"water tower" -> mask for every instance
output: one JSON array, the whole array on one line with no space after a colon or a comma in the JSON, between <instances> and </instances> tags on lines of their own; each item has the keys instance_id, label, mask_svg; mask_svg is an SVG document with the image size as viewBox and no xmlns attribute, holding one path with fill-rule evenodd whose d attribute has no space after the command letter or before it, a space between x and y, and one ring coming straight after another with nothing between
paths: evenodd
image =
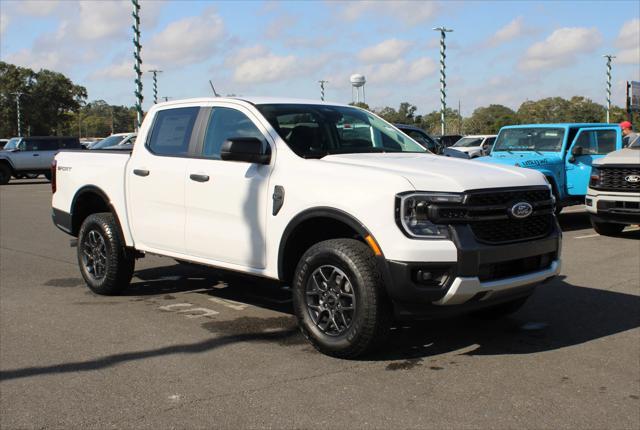
<instances>
[{"instance_id":1,"label":"water tower","mask_svg":"<svg viewBox=\"0 0 640 430\"><path fill-rule=\"evenodd\" d=\"M365 103L365 93L364 86L366 82L365 76L361 74L354 74L350 76L350 80L352 87L352 101L355 103L361 103L360 96L360 89L362 92L362 103ZM355 93L355 98L354 96Z\"/></svg>"}]
</instances>

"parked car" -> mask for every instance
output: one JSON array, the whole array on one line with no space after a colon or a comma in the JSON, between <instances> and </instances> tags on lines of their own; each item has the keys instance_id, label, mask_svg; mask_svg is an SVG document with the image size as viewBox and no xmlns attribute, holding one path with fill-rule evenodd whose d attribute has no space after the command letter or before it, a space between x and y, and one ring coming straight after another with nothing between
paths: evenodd
<instances>
[{"instance_id":1,"label":"parked car","mask_svg":"<svg viewBox=\"0 0 640 430\"><path fill-rule=\"evenodd\" d=\"M463 137L463 136L455 134L456 135L452 135L436 136L434 137L437 142L444 148L452 146L454 144Z\"/></svg>"},{"instance_id":2,"label":"parked car","mask_svg":"<svg viewBox=\"0 0 640 430\"><path fill-rule=\"evenodd\" d=\"M89 149L93 150L102 149L112 149L116 146L134 144L137 134L130 132L128 133L120 133L114 134L91 145Z\"/></svg>"},{"instance_id":3,"label":"parked car","mask_svg":"<svg viewBox=\"0 0 640 430\"><path fill-rule=\"evenodd\" d=\"M337 357L353 357L366 353L386 338L393 318L420 318L474 311L497 317L517 310L532 293L536 285L559 273L560 237L549 184L539 172L445 158L431 154L392 125L368 111L353 106L287 99L206 98L168 102L151 107L140 129L142 134L132 153L84 151L58 153L53 164L52 221L62 230L77 238L79 270L89 288L97 294L117 294L129 285L136 259L150 253L272 280L291 286L294 308L302 332L319 351Z\"/></svg>"},{"instance_id":4,"label":"parked car","mask_svg":"<svg viewBox=\"0 0 640 430\"><path fill-rule=\"evenodd\" d=\"M586 208L590 215L592 225L596 232L602 235L612 235L619 234L627 225L640 224L640 144L636 144L627 148L613 152L593 163L588 191L585 202Z\"/></svg>"},{"instance_id":5,"label":"parked car","mask_svg":"<svg viewBox=\"0 0 640 430\"><path fill-rule=\"evenodd\" d=\"M6 145L4 151L0 152L0 185L8 184L12 176L16 178L25 177L36 177L40 174L44 174L47 179L51 179L51 174L50 165L56 153L62 149L81 149L78 137L34 137L18 137L10 139Z\"/></svg>"},{"instance_id":6,"label":"parked car","mask_svg":"<svg viewBox=\"0 0 640 430\"><path fill-rule=\"evenodd\" d=\"M450 149L466 153L471 159L483 156L488 155L496 139L496 135L470 135L462 138L450 147Z\"/></svg>"},{"instance_id":7,"label":"parked car","mask_svg":"<svg viewBox=\"0 0 640 430\"><path fill-rule=\"evenodd\" d=\"M441 145L424 131L422 128L416 126L404 124L393 124L401 131L406 134L417 142L426 149L435 154L441 154L443 149Z\"/></svg>"},{"instance_id":8,"label":"parked car","mask_svg":"<svg viewBox=\"0 0 640 430\"><path fill-rule=\"evenodd\" d=\"M618 125L593 123L589 124L563 123L561 124L534 124L503 127L499 133L489 157L480 157L478 161L496 164L522 167L537 170L544 174L551 185L557 202L558 212L565 206L584 203L590 176L592 163L605 155L622 147L621 131Z\"/></svg>"},{"instance_id":9,"label":"parked car","mask_svg":"<svg viewBox=\"0 0 640 430\"><path fill-rule=\"evenodd\" d=\"M0 149L3 150L5 145L8 143L9 139L0 139Z\"/></svg>"}]
</instances>

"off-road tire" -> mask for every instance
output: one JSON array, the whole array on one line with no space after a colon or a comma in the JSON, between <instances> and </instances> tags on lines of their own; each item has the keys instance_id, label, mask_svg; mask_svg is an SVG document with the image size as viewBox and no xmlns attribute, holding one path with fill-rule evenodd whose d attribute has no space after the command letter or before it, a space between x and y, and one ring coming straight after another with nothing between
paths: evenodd
<instances>
[{"instance_id":1,"label":"off-road tire","mask_svg":"<svg viewBox=\"0 0 640 430\"><path fill-rule=\"evenodd\" d=\"M333 239L317 243L307 250L300 260L295 271L292 288L294 309L302 332L318 351L331 356L342 358L354 358L372 351L386 340L392 321L392 311L374 255L370 248L363 243L353 239ZM345 273L355 297L355 310L352 315L351 324L340 335L325 334L313 320L307 301L307 283L314 272L321 267L332 266Z\"/></svg>"},{"instance_id":2,"label":"off-road tire","mask_svg":"<svg viewBox=\"0 0 640 430\"><path fill-rule=\"evenodd\" d=\"M4 163L0 163L0 185L6 185L10 181L12 174L11 170L8 165Z\"/></svg>"},{"instance_id":3,"label":"off-road tire","mask_svg":"<svg viewBox=\"0 0 640 430\"><path fill-rule=\"evenodd\" d=\"M591 222L593 228L599 235L610 236L614 236L619 235L626 226L624 224L601 222L597 222L592 217Z\"/></svg>"},{"instance_id":4,"label":"off-road tire","mask_svg":"<svg viewBox=\"0 0 640 430\"><path fill-rule=\"evenodd\" d=\"M485 319L489 320L502 318L514 313L522 307L526 302L529 296L517 299L497 305L483 309L472 312L472 316L481 319Z\"/></svg>"},{"instance_id":5,"label":"off-road tire","mask_svg":"<svg viewBox=\"0 0 640 430\"><path fill-rule=\"evenodd\" d=\"M80 229L78 238L77 255L80 271L87 285L94 293L102 295L116 295L129 285L134 271L135 259L133 253L126 249L125 245L121 239L119 228L112 213L97 213L88 216L84 221ZM104 244L104 253L103 276L95 277L90 266L87 262L87 252L91 252L92 248L89 243L91 231L94 237L100 236Z\"/></svg>"}]
</instances>

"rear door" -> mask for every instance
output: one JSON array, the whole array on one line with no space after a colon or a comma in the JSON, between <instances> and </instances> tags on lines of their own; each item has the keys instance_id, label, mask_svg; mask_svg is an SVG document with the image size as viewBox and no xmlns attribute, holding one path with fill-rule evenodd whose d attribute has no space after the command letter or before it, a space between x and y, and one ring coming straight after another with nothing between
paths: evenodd
<instances>
[{"instance_id":1,"label":"rear door","mask_svg":"<svg viewBox=\"0 0 640 430\"><path fill-rule=\"evenodd\" d=\"M186 249L189 255L251 268L264 268L266 264L266 226L267 212L271 198L268 187L274 156L270 165L262 165L245 162L220 160L221 145L226 139L237 137L256 137L266 145L272 143L265 128L251 111L239 106L218 106L211 109L207 119L203 121L202 143L198 159L192 159L188 162L185 178L186 229L185 233Z\"/></svg>"},{"instance_id":2,"label":"rear door","mask_svg":"<svg viewBox=\"0 0 640 430\"><path fill-rule=\"evenodd\" d=\"M595 160L603 157L610 152L620 149L622 144L621 135L619 127L596 127L592 128L582 128L578 132L566 155L565 161L566 177L566 186L569 195L577 196L581 196L586 194L590 176L592 164Z\"/></svg>"},{"instance_id":3,"label":"rear door","mask_svg":"<svg viewBox=\"0 0 640 430\"><path fill-rule=\"evenodd\" d=\"M49 169L54 158L56 153L58 152L61 141L62 139L52 138L50 139L42 139L37 142L38 148L38 154L37 158L35 158L38 170L45 170Z\"/></svg>"},{"instance_id":4,"label":"rear door","mask_svg":"<svg viewBox=\"0 0 640 430\"><path fill-rule=\"evenodd\" d=\"M193 146L193 131L200 107L174 107L157 111L146 142L140 142L141 148L137 149L127 167L126 177L127 189L127 200L130 211L130 225L137 248L144 250L178 253L184 253L185 249L184 243L185 211L184 201L185 193L185 172Z\"/></svg>"}]
</instances>

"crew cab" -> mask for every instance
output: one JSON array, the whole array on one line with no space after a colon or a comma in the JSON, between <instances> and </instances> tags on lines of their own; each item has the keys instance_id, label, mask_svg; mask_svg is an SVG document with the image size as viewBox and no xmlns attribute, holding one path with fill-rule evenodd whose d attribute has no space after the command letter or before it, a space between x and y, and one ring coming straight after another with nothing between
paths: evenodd
<instances>
[{"instance_id":1,"label":"crew cab","mask_svg":"<svg viewBox=\"0 0 640 430\"><path fill-rule=\"evenodd\" d=\"M400 130L370 112L351 106L321 102L262 98L205 98L163 103L153 106L146 116L131 154L120 151L63 151L54 160L52 214L55 225L76 238L79 269L89 288L97 294L116 294L126 288L132 277L136 258L151 253L280 282L291 287L294 307L302 332L318 350L337 357L355 357L368 351L384 340L394 319L423 318L473 311L495 316L515 311L531 295L536 285L559 274L561 234L555 218L550 186L541 173L532 170L482 164L434 156Z\"/></svg>"},{"instance_id":2,"label":"crew cab","mask_svg":"<svg viewBox=\"0 0 640 430\"><path fill-rule=\"evenodd\" d=\"M50 167L55 154L61 149L79 149L81 147L78 137L36 136L29 137L16 137L9 140L0 153L0 185L4 185L8 183L12 176L16 178L27 177L36 177L40 174L44 174L47 179L50 179L51 172Z\"/></svg>"},{"instance_id":3,"label":"crew cab","mask_svg":"<svg viewBox=\"0 0 640 430\"><path fill-rule=\"evenodd\" d=\"M561 123L557 124L537 124L510 126L503 127L499 133L489 157L481 157L478 161L496 164L522 167L536 170L544 174L552 187L558 211L565 206L584 203L593 162L622 147L621 131L618 125L593 123L589 124Z\"/></svg>"},{"instance_id":4,"label":"crew cab","mask_svg":"<svg viewBox=\"0 0 640 430\"><path fill-rule=\"evenodd\" d=\"M602 235L615 235L621 233L626 225L640 224L640 142L629 147L610 153L605 157L593 163L589 187L585 202L586 208L590 215L592 225L596 232Z\"/></svg>"}]
</instances>

